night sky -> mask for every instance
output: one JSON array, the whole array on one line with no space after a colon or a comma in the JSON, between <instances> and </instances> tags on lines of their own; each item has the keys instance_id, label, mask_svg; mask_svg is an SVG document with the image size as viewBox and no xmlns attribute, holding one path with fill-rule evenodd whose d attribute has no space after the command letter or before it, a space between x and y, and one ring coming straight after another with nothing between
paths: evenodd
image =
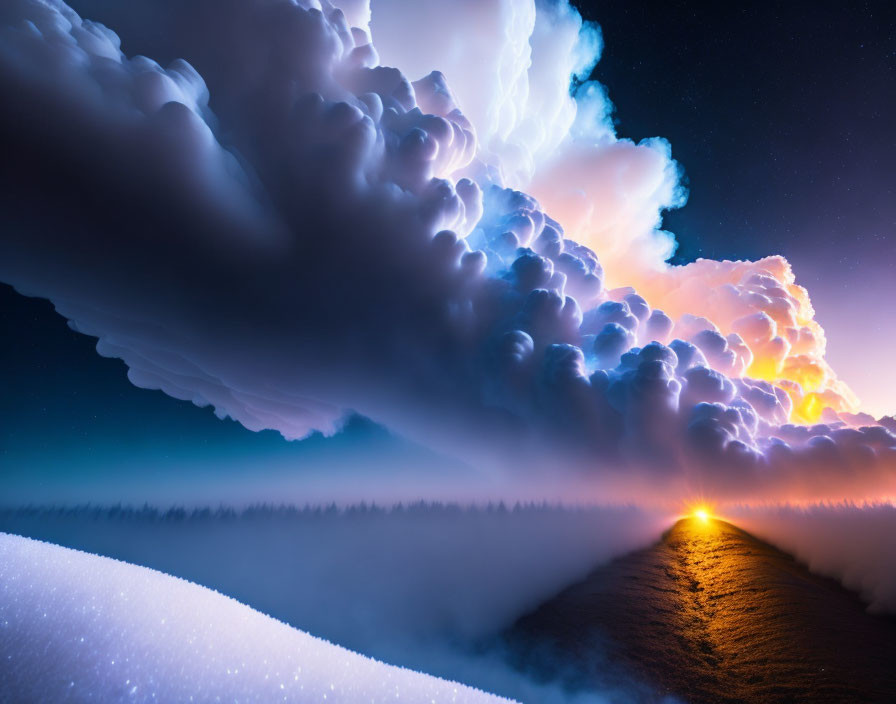
<instances>
[{"instance_id":1,"label":"night sky","mask_svg":"<svg viewBox=\"0 0 896 704\"><path fill-rule=\"evenodd\" d=\"M664 226L676 234L680 246L674 262L684 263L697 257L738 259L783 253L792 263L799 283L807 287L828 338L828 360L874 414L896 413L896 369L892 362L896 323L891 301L896 300L896 8L893 2L837 3L785 3L595 2L578 4L585 17L601 24L606 48L592 76L608 86L620 134L635 139L659 135L670 140L673 155L684 168L691 197L684 208L666 215ZM855 340L865 341L857 355Z\"/></svg>"},{"instance_id":2,"label":"night sky","mask_svg":"<svg viewBox=\"0 0 896 704\"><path fill-rule=\"evenodd\" d=\"M0 284L0 328L3 344L0 446L0 505L27 503L143 503L173 504L316 503L336 501L394 501L395 487L389 488L389 497L381 496L374 467L387 465L392 475L413 477L408 493L398 499L415 500L421 487L436 486L440 478L473 473L468 467L400 439L360 416L350 418L341 434L326 439L318 433L301 442L287 442L276 431L251 432L230 419L218 420L211 410L130 384L123 361L98 356L94 339L72 331L47 300L22 297L6 284ZM332 495L332 483L324 480L335 474L344 477L342 495ZM301 479L301 492L296 489L296 479Z\"/></svg>"},{"instance_id":3,"label":"night sky","mask_svg":"<svg viewBox=\"0 0 896 704\"><path fill-rule=\"evenodd\" d=\"M891 301L896 300L896 204L893 165L896 161L896 5L887 2L856 4L817 3L804 10L792 4L722 4L698 11L693 3L578 3L584 16L601 24L606 48L593 76L608 87L622 137L666 137L685 172L691 197L684 208L666 215L665 226L678 236L677 264L697 258L755 258L780 252L793 263L798 282L808 287L829 340L828 360L876 413L894 412L896 320ZM0 377L0 477L9 500L163 500L153 491L161 478L182 488L166 499L190 502L193 482L218 471L221 501L241 498L227 489L226 477L248 475L264 466L275 479L269 486L287 486L296 467L310 475L339 465L355 482L354 466L374 456L393 464L400 456L411 472L421 464L454 473L457 466L356 419L341 436L288 443L273 432L251 433L232 421L219 421L212 412L130 385L123 362L98 357L93 340L70 331L48 302L23 298L4 285L0 289L0 337L3 341Z\"/></svg>"}]
</instances>

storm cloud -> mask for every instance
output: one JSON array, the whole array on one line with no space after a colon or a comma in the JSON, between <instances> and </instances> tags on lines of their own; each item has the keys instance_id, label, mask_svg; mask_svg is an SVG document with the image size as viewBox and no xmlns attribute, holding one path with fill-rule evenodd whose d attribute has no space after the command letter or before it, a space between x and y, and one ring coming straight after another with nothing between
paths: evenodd
<instances>
[{"instance_id":1,"label":"storm cloud","mask_svg":"<svg viewBox=\"0 0 896 704\"><path fill-rule=\"evenodd\" d=\"M103 0L85 0L76 6L123 32L125 54L117 34L55 0L10 0L0 10L0 137L5 158L0 166L0 277L24 294L49 298L75 329L98 338L98 352L125 360L132 383L215 409L254 430L274 428L288 438L336 432L351 411L518 484L570 487L570 497L671 499L700 494L723 498L856 499L884 496L894 487L896 448L892 422L859 415L857 401L824 360L825 339L807 295L784 258L668 266L675 240L660 228L662 211L686 199L668 143L657 138L637 143L616 137L605 90L585 79L601 51L600 33L564 1L457 3L329 2L270 0L185 3L144 0L125 10Z\"/></svg>"}]
</instances>

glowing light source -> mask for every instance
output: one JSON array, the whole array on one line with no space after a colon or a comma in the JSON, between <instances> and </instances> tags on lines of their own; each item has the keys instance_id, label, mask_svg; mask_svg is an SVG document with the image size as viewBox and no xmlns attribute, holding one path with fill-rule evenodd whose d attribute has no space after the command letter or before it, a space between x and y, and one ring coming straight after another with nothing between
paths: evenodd
<instances>
[{"instance_id":1,"label":"glowing light source","mask_svg":"<svg viewBox=\"0 0 896 704\"><path fill-rule=\"evenodd\" d=\"M691 518L703 524L709 524L714 515L713 506L709 503L702 501L689 504L686 516Z\"/></svg>"}]
</instances>

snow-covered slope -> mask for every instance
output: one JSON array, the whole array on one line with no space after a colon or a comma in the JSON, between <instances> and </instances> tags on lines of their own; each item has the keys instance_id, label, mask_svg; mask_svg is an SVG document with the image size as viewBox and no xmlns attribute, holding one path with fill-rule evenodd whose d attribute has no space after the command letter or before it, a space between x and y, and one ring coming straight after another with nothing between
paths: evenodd
<instances>
[{"instance_id":1,"label":"snow-covered slope","mask_svg":"<svg viewBox=\"0 0 896 704\"><path fill-rule=\"evenodd\" d=\"M508 701L464 686L372 660L292 628L221 594L157 571L0 532L0 701L31 702L97 701L160 702L493 702Z\"/></svg>"}]
</instances>

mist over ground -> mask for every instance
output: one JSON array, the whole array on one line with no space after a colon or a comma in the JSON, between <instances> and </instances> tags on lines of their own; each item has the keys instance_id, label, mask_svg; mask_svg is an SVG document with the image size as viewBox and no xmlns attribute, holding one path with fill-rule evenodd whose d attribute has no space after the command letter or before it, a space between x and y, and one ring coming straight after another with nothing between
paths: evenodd
<instances>
[{"instance_id":1,"label":"mist over ground","mask_svg":"<svg viewBox=\"0 0 896 704\"><path fill-rule=\"evenodd\" d=\"M859 593L871 611L896 614L896 571L892 562L896 554L896 508L891 504L858 505L843 503L839 504L818 504L805 507L784 506L737 507L725 512L736 524L760 538L793 555L815 573L836 578L846 587Z\"/></svg>"},{"instance_id":2,"label":"mist over ground","mask_svg":"<svg viewBox=\"0 0 896 704\"><path fill-rule=\"evenodd\" d=\"M498 698L455 683L379 663L289 627L234 600L184 580L130 564L0 532L0 663L0 702L176 702L203 701L322 702L448 701L467 704L498 703Z\"/></svg>"},{"instance_id":3,"label":"mist over ground","mask_svg":"<svg viewBox=\"0 0 896 704\"><path fill-rule=\"evenodd\" d=\"M259 508L236 512L228 509L194 511L115 508L27 508L0 511L0 530L39 539L145 566L210 587L291 625L377 659L470 684L526 702L602 701L603 694L569 694L558 684L539 682L510 668L494 638L525 613L598 565L657 540L672 516L636 508L571 508L540 506L469 508L447 505L418 504L399 508ZM624 673L607 668L606 692L636 688Z\"/></svg>"},{"instance_id":4,"label":"mist over ground","mask_svg":"<svg viewBox=\"0 0 896 704\"><path fill-rule=\"evenodd\" d=\"M373 506L298 508L257 507L244 510L73 507L7 509L0 511L0 530L36 538L143 565L208 586L294 626L373 657L470 684L526 702L602 702L619 695L649 701L652 695L608 659L605 664L606 679L600 692L588 694L514 670L497 636L517 619L614 558L654 543L676 518L672 513L628 507L493 506L476 508L422 503L388 509ZM833 577L860 595L872 611L896 613L896 580L890 566L896 546L896 509L891 505L818 505L805 508L784 506L722 507L720 516L794 556L817 574ZM608 656L596 648L595 660Z\"/></svg>"}]
</instances>

